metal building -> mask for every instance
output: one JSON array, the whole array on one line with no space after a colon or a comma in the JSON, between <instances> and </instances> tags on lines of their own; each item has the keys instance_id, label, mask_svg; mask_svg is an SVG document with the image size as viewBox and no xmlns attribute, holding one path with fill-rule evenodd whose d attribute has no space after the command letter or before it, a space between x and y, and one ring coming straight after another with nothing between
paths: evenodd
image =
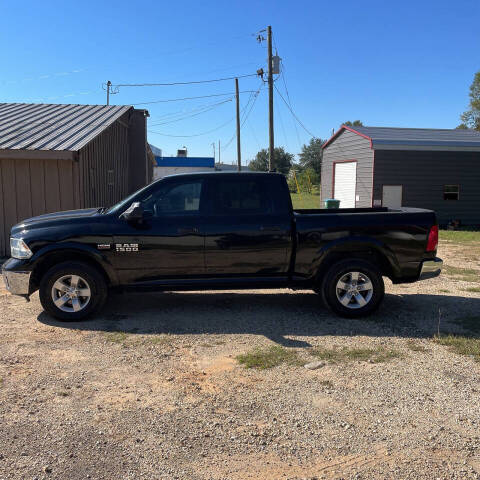
<instances>
[{"instance_id":1,"label":"metal building","mask_svg":"<svg viewBox=\"0 0 480 480\"><path fill-rule=\"evenodd\" d=\"M46 213L63 210L111 205L152 180L153 165L147 161L146 127L147 110L137 110L130 106L38 104L0 103L0 257L9 253L9 235L11 227L23 219Z\"/></svg>"},{"instance_id":2,"label":"metal building","mask_svg":"<svg viewBox=\"0 0 480 480\"><path fill-rule=\"evenodd\" d=\"M340 207L346 208L379 206L428 208L436 211L440 225L457 220L466 225L480 225L480 132L460 129L428 129L372 127L350 127L343 125L323 146L321 199L334 198L341 200Z\"/></svg>"}]
</instances>

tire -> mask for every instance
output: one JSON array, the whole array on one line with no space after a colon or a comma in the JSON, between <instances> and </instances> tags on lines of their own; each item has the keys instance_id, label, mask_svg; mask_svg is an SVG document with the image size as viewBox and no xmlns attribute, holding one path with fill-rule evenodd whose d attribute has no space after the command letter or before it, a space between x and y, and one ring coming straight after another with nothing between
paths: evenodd
<instances>
[{"instance_id":1,"label":"tire","mask_svg":"<svg viewBox=\"0 0 480 480\"><path fill-rule=\"evenodd\" d=\"M331 311L340 316L348 318L355 318L369 315L378 308L384 296L384 284L381 272L376 266L366 261L357 259L352 259L348 260L343 260L332 265L326 274L323 281L321 290L322 298L325 304Z\"/></svg>"},{"instance_id":2,"label":"tire","mask_svg":"<svg viewBox=\"0 0 480 480\"><path fill-rule=\"evenodd\" d=\"M62 321L78 321L86 318L102 308L107 298L107 286L103 275L96 269L90 265L78 262L68 261L59 264L49 269L42 278L39 289L40 301L45 311L52 316Z\"/></svg>"}]
</instances>

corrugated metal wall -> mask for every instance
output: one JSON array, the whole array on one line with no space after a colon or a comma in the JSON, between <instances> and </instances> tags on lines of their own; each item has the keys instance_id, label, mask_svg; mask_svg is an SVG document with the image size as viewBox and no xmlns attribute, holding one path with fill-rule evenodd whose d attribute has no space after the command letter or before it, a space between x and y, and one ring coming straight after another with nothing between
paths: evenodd
<instances>
[{"instance_id":1,"label":"corrugated metal wall","mask_svg":"<svg viewBox=\"0 0 480 480\"><path fill-rule=\"evenodd\" d=\"M0 158L0 256L6 255L9 251L9 237L11 227L23 219L42 214L55 211L79 208L81 204L78 168L78 163L68 160L44 159L14 159Z\"/></svg>"},{"instance_id":2,"label":"corrugated metal wall","mask_svg":"<svg viewBox=\"0 0 480 480\"><path fill-rule=\"evenodd\" d=\"M321 183L321 190L322 204L325 199L332 198L333 170L333 163L338 161L353 160L357 160L356 183L356 194L359 198L356 202L356 207L372 207L372 184L374 152L370 147L370 141L361 136L347 130L345 130L323 151Z\"/></svg>"},{"instance_id":3,"label":"corrugated metal wall","mask_svg":"<svg viewBox=\"0 0 480 480\"><path fill-rule=\"evenodd\" d=\"M111 206L127 195L129 191L129 180L128 176L129 168L128 121L126 114L109 127L79 152L79 162L81 174L80 183L80 189L83 193L82 207L86 208L91 207Z\"/></svg>"},{"instance_id":4,"label":"corrugated metal wall","mask_svg":"<svg viewBox=\"0 0 480 480\"><path fill-rule=\"evenodd\" d=\"M450 220L459 219L466 225L480 225L480 198L479 194L480 176L480 152L445 151L375 150L375 167L374 200L382 200L382 185L403 185L402 206L432 209L436 212L439 224L447 224ZM459 185L459 200L444 200L443 193L444 185Z\"/></svg>"},{"instance_id":5,"label":"corrugated metal wall","mask_svg":"<svg viewBox=\"0 0 480 480\"><path fill-rule=\"evenodd\" d=\"M0 257L9 255L9 238L11 227L22 220L30 217L52 212L80 208L111 206L126 196L130 191L138 189L146 183L148 177L145 135L145 115L134 115L133 122L129 111L111 125L79 151L76 160L38 158L39 152L25 150L25 158L2 158L0 153ZM129 173L135 169L138 177L133 183ZM136 148L133 155L132 142Z\"/></svg>"}]
</instances>

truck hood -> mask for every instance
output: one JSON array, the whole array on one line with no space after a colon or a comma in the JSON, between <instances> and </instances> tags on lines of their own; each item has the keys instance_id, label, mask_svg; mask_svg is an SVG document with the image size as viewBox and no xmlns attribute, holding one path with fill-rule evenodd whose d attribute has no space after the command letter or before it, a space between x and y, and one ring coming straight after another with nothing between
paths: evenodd
<instances>
[{"instance_id":1,"label":"truck hood","mask_svg":"<svg viewBox=\"0 0 480 480\"><path fill-rule=\"evenodd\" d=\"M90 208L88 209L83 209L64 211L51 213L38 216L23 220L23 221L12 227L12 234L15 234L24 230L30 230L38 227L43 228L52 225L57 225L60 223L68 222L87 218L98 214L100 208Z\"/></svg>"}]
</instances>

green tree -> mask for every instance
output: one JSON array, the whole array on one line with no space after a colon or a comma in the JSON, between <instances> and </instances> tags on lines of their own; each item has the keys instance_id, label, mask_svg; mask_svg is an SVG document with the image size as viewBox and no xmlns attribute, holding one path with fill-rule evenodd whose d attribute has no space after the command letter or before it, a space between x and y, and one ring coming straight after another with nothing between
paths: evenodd
<instances>
[{"instance_id":1,"label":"green tree","mask_svg":"<svg viewBox=\"0 0 480 480\"><path fill-rule=\"evenodd\" d=\"M470 87L470 91L469 95L470 99L470 104L469 102L470 109L464 112L461 116L462 124L456 128L471 128L480 131L480 70L475 74L473 82Z\"/></svg>"},{"instance_id":2,"label":"green tree","mask_svg":"<svg viewBox=\"0 0 480 480\"><path fill-rule=\"evenodd\" d=\"M308 145L304 144L302 147L301 153L299 155L299 162L301 170L308 169L313 169L319 177L321 173L322 153L322 145L324 141L318 138L311 138Z\"/></svg>"},{"instance_id":3,"label":"green tree","mask_svg":"<svg viewBox=\"0 0 480 480\"><path fill-rule=\"evenodd\" d=\"M288 175L289 171L292 166L294 156L290 153L286 152L283 147L274 148L273 162L272 169L283 174ZM257 153L255 159L250 161L249 166L250 170L259 171L268 171L268 149L263 149Z\"/></svg>"},{"instance_id":4,"label":"green tree","mask_svg":"<svg viewBox=\"0 0 480 480\"><path fill-rule=\"evenodd\" d=\"M362 121L358 120L354 120L353 122L351 121L347 121L343 123L344 125L352 127L359 126L363 126L363 125Z\"/></svg>"}]
</instances>

